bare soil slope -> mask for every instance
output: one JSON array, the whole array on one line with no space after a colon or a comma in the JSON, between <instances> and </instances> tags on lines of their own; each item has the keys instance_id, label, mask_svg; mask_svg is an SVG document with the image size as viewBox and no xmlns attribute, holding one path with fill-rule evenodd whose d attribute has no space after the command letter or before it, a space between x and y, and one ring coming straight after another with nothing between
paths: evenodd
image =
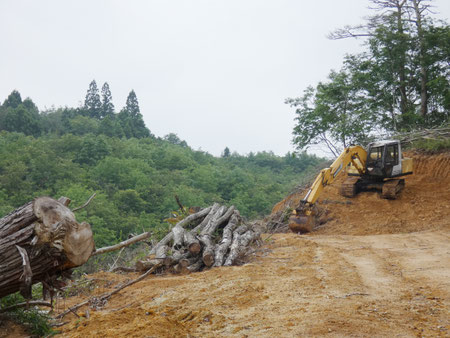
<instances>
[{"instance_id":1,"label":"bare soil slope","mask_svg":"<svg viewBox=\"0 0 450 338\"><path fill-rule=\"evenodd\" d=\"M444 153L436 155L427 155L415 153L407 154L414 159L414 175L405 176L406 180L405 188L397 200L387 200L380 198L379 192L364 192L351 199L341 196L338 191L341 181L345 178L344 175L333 184L325 188L318 202L321 208L325 209L327 221L325 225L316 230L312 235L335 234L360 235L373 234L406 233L416 231L439 229L449 229L450 185L450 153ZM283 210L288 206L295 207L304 196L304 191L297 191L289 196L274 207L273 213Z\"/></svg>"},{"instance_id":2,"label":"bare soil slope","mask_svg":"<svg viewBox=\"0 0 450 338\"><path fill-rule=\"evenodd\" d=\"M267 245L250 263L240 267L225 267L188 275L153 276L124 290L113 297L102 310L90 310L90 318L83 317L86 308L79 310L80 317L70 314L65 318L71 322L62 327L64 336L75 337L187 337L191 336L210 337L337 336L446 336L450 336L450 179L449 175L450 155L443 154L431 156L416 156L415 174L407 179L406 187L401 198L395 201L382 200L374 193L363 194L352 200L352 204L340 204L346 201L337 194L336 188L328 187L322 199L331 201L326 206L331 220L316 232L302 237L291 233L274 235L267 240ZM136 276L100 273L89 277L97 279L101 285L93 294L99 294L112 288L116 283ZM62 305L68 306L81 301L81 297L74 297Z\"/></svg>"}]
</instances>

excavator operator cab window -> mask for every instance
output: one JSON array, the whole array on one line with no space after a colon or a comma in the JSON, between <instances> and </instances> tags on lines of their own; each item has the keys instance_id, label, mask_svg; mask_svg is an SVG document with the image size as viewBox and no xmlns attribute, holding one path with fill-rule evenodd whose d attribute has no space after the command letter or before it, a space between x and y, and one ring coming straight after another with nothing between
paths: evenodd
<instances>
[{"instance_id":1,"label":"excavator operator cab window","mask_svg":"<svg viewBox=\"0 0 450 338\"><path fill-rule=\"evenodd\" d=\"M382 165L382 161L384 146L378 146L380 147L375 147L371 148L368 157L367 162L367 166L371 166L375 167L379 166L380 168Z\"/></svg>"},{"instance_id":2,"label":"excavator operator cab window","mask_svg":"<svg viewBox=\"0 0 450 338\"><path fill-rule=\"evenodd\" d=\"M397 165L399 162L398 149L398 145L396 144L391 144L393 145L388 145L386 148L386 157L385 161L386 165Z\"/></svg>"}]
</instances>

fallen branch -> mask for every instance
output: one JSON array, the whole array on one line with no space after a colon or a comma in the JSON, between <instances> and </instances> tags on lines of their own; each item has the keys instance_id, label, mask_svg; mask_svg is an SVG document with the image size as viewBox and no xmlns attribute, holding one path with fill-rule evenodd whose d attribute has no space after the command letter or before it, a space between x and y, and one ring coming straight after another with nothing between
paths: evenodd
<instances>
[{"instance_id":1,"label":"fallen branch","mask_svg":"<svg viewBox=\"0 0 450 338\"><path fill-rule=\"evenodd\" d=\"M77 211L86 207L90 204L91 200L96 196L96 193L94 193L87 201L86 203L79 207L74 208L72 211L73 212Z\"/></svg>"},{"instance_id":2,"label":"fallen branch","mask_svg":"<svg viewBox=\"0 0 450 338\"><path fill-rule=\"evenodd\" d=\"M105 302L113 295L117 293L125 288L134 284L144 279L151 274L157 269L163 265L162 263L161 263L154 266L142 275L141 276L122 285L115 290L111 291L112 292L105 293L99 297L93 297L90 299L86 301L80 303L67 309L67 310L55 317L55 319L59 319L72 312L77 313L73 311L79 310L78 309L85 305L89 304L94 298L99 300L101 302Z\"/></svg>"},{"instance_id":3,"label":"fallen branch","mask_svg":"<svg viewBox=\"0 0 450 338\"><path fill-rule=\"evenodd\" d=\"M52 305L50 302L40 301L30 301L28 302L24 302L16 304L0 309L0 313L2 313L17 309L18 308L26 307L31 306L43 306L52 307Z\"/></svg>"},{"instance_id":4,"label":"fallen branch","mask_svg":"<svg viewBox=\"0 0 450 338\"><path fill-rule=\"evenodd\" d=\"M126 240L112 246L104 247L97 250L93 252L91 256L94 256L121 249L122 248L130 245L139 241L141 241L151 236L151 232L146 232L139 235L138 235Z\"/></svg>"}]
</instances>

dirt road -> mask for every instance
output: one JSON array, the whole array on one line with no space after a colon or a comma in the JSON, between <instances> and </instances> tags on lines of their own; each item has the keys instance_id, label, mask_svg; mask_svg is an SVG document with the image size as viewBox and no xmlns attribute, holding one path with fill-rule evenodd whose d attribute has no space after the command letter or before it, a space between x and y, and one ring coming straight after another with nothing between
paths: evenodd
<instances>
[{"instance_id":1,"label":"dirt road","mask_svg":"<svg viewBox=\"0 0 450 338\"><path fill-rule=\"evenodd\" d=\"M311 237L288 234L278 234L272 237L267 251L250 263L240 267L220 268L186 276L153 277L116 296L103 311L90 312L90 319L74 320L64 328L64 335L75 337L102 337L125 336L134 337L157 336L199 336L206 337L229 336L243 337L304 336L450 336L450 232L420 232L409 234L362 236L319 236ZM93 277L101 279L118 279L118 275L100 274Z\"/></svg>"}]
</instances>

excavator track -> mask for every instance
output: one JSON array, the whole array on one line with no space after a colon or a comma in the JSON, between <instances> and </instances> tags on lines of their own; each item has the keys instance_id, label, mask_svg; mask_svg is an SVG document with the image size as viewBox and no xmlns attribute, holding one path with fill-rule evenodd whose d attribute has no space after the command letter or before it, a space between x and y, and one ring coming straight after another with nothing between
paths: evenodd
<instances>
[{"instance_id":1,"label":"excavator track","mask_svg":"<svg viewBox=\"0 0 450 338\"><path fill-rule=\"evenodd\" d=\"M358 189L357 184L360 179L360 177L350 176L343 182L340 188L340 193L342 196L349 197L353 197L358 193Z\"/></svg>"},{"instance_id":2,"label":"excavator track","mask_svg":"<svg viewBox=\"0 0 450 338\"><path fill-rule=\"evenodd\" d=\"M405 185L405 180L403 179L394 179L385 182L382 187L382 192L381 197L387 199L396 199L398 195L403 189Z\"/></svg>"}]
</instances>

